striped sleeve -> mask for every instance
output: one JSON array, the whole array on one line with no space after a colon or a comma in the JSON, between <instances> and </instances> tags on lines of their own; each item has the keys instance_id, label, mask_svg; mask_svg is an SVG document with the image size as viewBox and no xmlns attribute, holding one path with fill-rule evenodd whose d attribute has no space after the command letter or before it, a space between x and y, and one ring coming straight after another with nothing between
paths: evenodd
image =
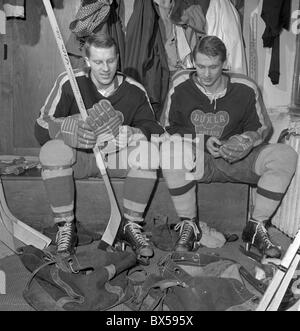
<instances>
[{"instance_id":1,"label":"striped sleeve","mask_svg":"<svg viewBox=\"0 0 300 331\"><path fill-rule=\"evenodd\" d=\"M235 74L231 74L231 82L234 83L242 84L247 86L253 90L255 95L255 109L261 125L261 127L256 131L260 138L260 142L262 142L268 139L272 130L272 124L266 109L260 89L256 83L256 82L244 75Z\"/></svg>"},{"instance_id":2,"label":"striped sleeve","mask_svg":"<svg viewBox=\"0 0 300 331\"><path fill-rule=\"evenodd\" d=\"M132 126L141 130L149 141L153 135L160 135L164 133L164 130L158 121L156 120L153 108L152 107L147 93L144 87L133 79L129 77L126 77L126 82L130 85L134 86L136 88L134 93L135 99L135 112L133 121Z\"/></svg>"},{"instance_id":3,"label":"striped sleeve","mask_svg":"<svg viewBox=\"0 0 300 331\"><path fill-rule=\"evenodd\" d=\"M172 104L172 97L174 94L175 88L188 79L189 79L191 72L195 72L195 70L187 69L179 71L173 76L170 89L167 96L164 107L161 119L161 122L164 127L169 127L170 125L170 112Z\"/></svg>"},{"instance_id":4,"label":"striped sleeve","mask_svg":"<svg viewBox=\"0 0 300 331\"><path fill-rule=\"evenodd\" d=\"M52 89L40 111L40 115L35 124L35 134L36 138L41 145L53 137L53 131L59 130L61 123L61 118L69 116L70 109L74 100L74 95L66 91L66 84L69 80L68 76L66 72L59 75ZM81 70L75 70L74 73L76 77L86 75L85 71Z\"/></svg>"}]
</instances>

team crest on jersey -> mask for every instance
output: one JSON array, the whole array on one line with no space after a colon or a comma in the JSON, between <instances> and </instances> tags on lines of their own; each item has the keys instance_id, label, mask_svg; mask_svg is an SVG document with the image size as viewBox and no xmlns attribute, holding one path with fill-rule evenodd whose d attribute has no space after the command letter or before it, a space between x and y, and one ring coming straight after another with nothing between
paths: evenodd
<instances>
[{"instance_id":1,"label":"team crest on jersey","mask_svg":"<svg viewBox=\"0 0 300 331\"><path fill-rule=\"evenodd\" d=\"M205 113L202 111L197 109L192 112L191 117L191 121L195 127L196 134L202 134L212 136L219 138L221 137L225 128L229 122L229 114L225 111L220 111L216 113Z\"/></svg>"}]
</instances>

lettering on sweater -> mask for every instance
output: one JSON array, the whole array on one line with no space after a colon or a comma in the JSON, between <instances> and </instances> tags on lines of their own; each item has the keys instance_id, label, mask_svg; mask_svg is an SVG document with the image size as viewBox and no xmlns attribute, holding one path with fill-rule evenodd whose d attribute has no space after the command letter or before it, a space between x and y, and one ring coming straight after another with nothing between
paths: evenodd
<instances>
[{"instance_id":1,"label":"lettering on sweater","mask_svg":"<svg viewBox=\"0 0 300 331\"><path fill-rule=\"evenodd\" d=\"M191 121L195 127L196 134L202 134L212 136L219 138L221 137L225 128L229 122L229 114L225 111L220 111L216 113L205 113L202 111L197 109L192 112L191 117Z\"/></svg>"}]
</instances>

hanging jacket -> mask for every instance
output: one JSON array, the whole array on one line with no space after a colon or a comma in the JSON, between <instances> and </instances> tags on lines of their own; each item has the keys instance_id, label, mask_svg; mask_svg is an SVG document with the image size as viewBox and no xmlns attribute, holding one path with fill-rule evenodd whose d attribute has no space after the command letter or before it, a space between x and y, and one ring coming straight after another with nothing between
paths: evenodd
<instances>
[{"instance_id":1,"label":"hanging jacket","mask_svg":"<svg viewBox=\"0 0 300 331\"><path fill-rule=\"evenodd\" d=\"M174 0L174 5L170 14L170 18L174 24L187 26L190 27L198 33L203 34L205 33L206 20L205 16L209 6L210 0Z\"/></svg>"},{"instance_id":2,"label":"hanging jacket","mask_svg":"<svg viewBox=\"0 0 300 331\"><path fill-rule=\"evenodd\" d=\"M137 0L134 5L134 10L127 25L126 32L126 44L124 73L141 83L146 89L157 118L159 118L168 89L169 79L169 70L166 58L165 50L159 28L159 17L154 8L152 1L146 0Z\"/></svg>"},{"instance_id":3,"label":"hanging jacket","mask_svg":"<svg viewBox=\"0 0 300 331\"><path fill-rule=\"evenodd\" d=\"M108 32L116 42L118 46L119 52L119 63L118 70L123 72L125 63L125 36L124 32L122 28L122 25L120 17L121 5L121 0L114 0L111 5L110 14L107 21L107 28Z\"/></svg>"},{"instance_id":4,"label":"hanging jacket","mask_svg":"<svg viewBox=\"0 0 300 331\"><path fill-rule=\"evenodd\" d=\"M220 38L224 43L227 49L227 69L233 72L247 74L247 64L242 32L239 15L232 3L228 0L211 0L206 16L207 26L206 24L207 30L206 31L208 35L214 35Z\"/></svg>"},{"instance_id":5,"label":"hanging jacket","mask_svg":"<svg viewBox=\"0 0 300 331\"><path fill-rule=\"evenodd\" d=\"M283 29L289 30L291 11L291 0L264 0L262 10L261 16L265 23L266 27L262 37L263 41L263 46L266 47L272 48L272 53L271 62L268 75L274 85L279 84L280 72L280 35Z\"/></svg>"}]
</instances>

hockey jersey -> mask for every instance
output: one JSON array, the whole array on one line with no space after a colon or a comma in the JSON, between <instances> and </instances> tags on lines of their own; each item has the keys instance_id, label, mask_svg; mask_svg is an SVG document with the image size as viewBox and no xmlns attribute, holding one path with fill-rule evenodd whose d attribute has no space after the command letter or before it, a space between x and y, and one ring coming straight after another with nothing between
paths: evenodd
<instances>
[{"instance_id":1,"label":"hockey jersey","mask_svg":"<svg viewBox=\"0 0 300 331\"><path fill-rule=\"evenodd\" d=\"M166 131L172 135L176 133L182 135L189 134L195 137L196 134L203 134L207 137L214 136L224 141L233 135L242 133L248 131L255 131L260 134L261 140L265 140L269 133L272 126L262 99L260 91L254 81L243 75L229 72L224 73L228 79L226 91L218 97L212 100L197 86L194 80L195 70L191 70L181 72L174 77L173 86L170 91L166 104L165 121Z\"/></svg>"},{"instance_id":2,"label":"hockey jersey","mask_svg":"<svg viewBox=\"0 0 300 331\"><path fill-rule=\"evenodd\" d=\"M146 92L142 85L138 83L134 80L122 74L117 74L124 79L117 90L111 95L107 97L103 96L97 89L90 77L90 71L87 67L86 69L75 71L76 79L86 107L87 109L91 108L94 104L105 98L109 100L115 109L121 111L124 116L124 125L135 127L140 129L146 137L150 140L152 134L160 135L165 131L156 120ZM69 116L80 113L68 78L67 73L62 73L57 79L53 88L40 112L40 115L36 122L35 133L37 139L41 145L50 140L49 131L49 122L57 118Z\"/></svg>"}]
</instances>

